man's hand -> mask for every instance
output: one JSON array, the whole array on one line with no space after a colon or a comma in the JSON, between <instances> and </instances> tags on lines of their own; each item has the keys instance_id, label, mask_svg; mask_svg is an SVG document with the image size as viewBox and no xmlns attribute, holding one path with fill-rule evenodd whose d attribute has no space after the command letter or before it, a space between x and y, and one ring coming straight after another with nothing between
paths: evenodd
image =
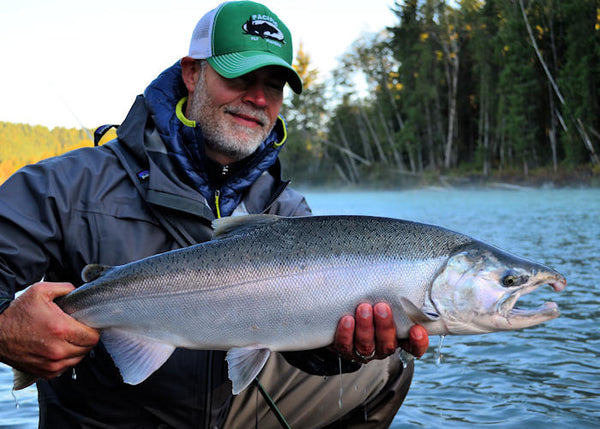
<instances>
[{"instance_id":1,"label":"man's hand","mask_svg":"<svg viewBox=\"0 0 600 429\"><path fill-rule=\"evenodd\" d=\"M37 377L48 379L58 376L71 367L76 365L99 341L98 331L81 324L62 311L52 300L73 291L74 286L68 283L56 283L42 282L31 286L12 303L0 316L0 361Z\"/></svg>"},{"instance_id":2,"label":"man's hand","mask_svg":"<svg viewBox=\"0 0 600 429\"><path fill-rule=\"evenodd\" d=\"M412 326L409 332L409 339L398 342L391 308L386 303L379 303L373 306L364 303L357 306L355 318L349 315L340 318L334 339L333 349L345 359L367 362L373 359L382 359L391 355L399 346L416 357L421 357L426 351L429 345L428 334L425 328L420 325Z\"/></svg>"}]
</instances>

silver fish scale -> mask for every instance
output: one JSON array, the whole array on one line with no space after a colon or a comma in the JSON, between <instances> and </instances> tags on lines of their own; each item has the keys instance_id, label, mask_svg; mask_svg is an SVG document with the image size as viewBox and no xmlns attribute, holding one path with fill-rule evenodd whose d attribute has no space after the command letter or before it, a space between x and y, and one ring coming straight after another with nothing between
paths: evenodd
<instances>
[{"instance_id":1,"label":"silver fish scale","mask_svg":"<svg viewBox=\"0 0 600 429\"><path fill-rule=\"evenodd\" d=\"M301 254L305 253L335 255L348 254L379 255L407 260L420 260L450 255L458 247L473 242L471 238L439 227L394 219L359 216L316 216L301 218L287 218L279 220L250 232L252 239L245 242L255 251L277 252L280 246L292 246Z\"/></svg>"},{"instance_id":2,"label":"silver fish scale","mask_svg":"<svg viewBox=\"0 0 600 429\"><path fill-rule=\"evenodd\" d=\"M535 310L512 310L517 298L543 284L549 284L558 292L566 287L566 279L556 271L520 258L460 234L434 226L392 219L355 216L288 218L263 215L218 220L213 224L217 240L158 255L118 267L87 266L83 276L91 281L56 301L66 312L87 325L100 329L102 340L127 384L139 384L168 359L175 347L195 349L229 350L227 360L234 393L242 391L260 371L268 351L304 350L331 345L338 320L345 314L352 314L360 302L387 302L392 307L398 338L407 338L409 327L422 322L430 334L471 334L519 329L553 319L559 315L558 307L550 302ZM506 288L500 280L507 270L524 273L522 285ZM32 382L32 376L16 374L14 386L18 390Z\"/></svg>"},{"instance_id":3,"label":"silver fish scale","mask_svg":"<svg viewBox=\"0 0 600 429\"><path fill-rule=\"evenodd\" d=\"M469 238L437 227L390 219L354 216L332 217L281 218L221 239L152 257L108 271L98 279L80 288L61 302L63 309L90 326L98 327L117 326L181 346L195 348L201 342L204 348L225 349L235 346L267 346L273 350L303 349L330 344L338 317L352 311L359 302L386 300L395 309L400 309L399 297L404 296L416 303L423 301L428 284L455 248L471 242Z\"/></svg>"}]
</instances>

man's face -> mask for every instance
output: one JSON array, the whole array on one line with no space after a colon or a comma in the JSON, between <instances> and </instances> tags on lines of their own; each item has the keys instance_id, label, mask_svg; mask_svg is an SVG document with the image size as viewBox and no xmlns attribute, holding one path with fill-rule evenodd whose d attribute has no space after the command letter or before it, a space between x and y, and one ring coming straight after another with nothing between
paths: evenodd
<instances>
[{"instance_id":1,"label":"man's face","mask_svg":"<svg viewBox=\"0 0 600 429\"><path fill-rule=\"evenodd\" d=\"M269 134L274 126L282 104L285 80L277 67L265 67L237 78L229 79L220 76L208 63L204 63L194 90L190 97L187 114L189 119L194 120L201 126L207 155L213 159L224 164L240 160L252 154Z\"/></svg>"}]
</instances>

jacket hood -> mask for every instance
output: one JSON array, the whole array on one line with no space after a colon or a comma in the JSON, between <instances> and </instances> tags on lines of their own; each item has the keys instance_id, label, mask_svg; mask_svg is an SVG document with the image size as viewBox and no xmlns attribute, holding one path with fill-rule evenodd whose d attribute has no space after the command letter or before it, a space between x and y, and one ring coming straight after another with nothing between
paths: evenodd
<instances>
[{"instance_id":1,"label":"jacket hood","mask_svg":"<svg viewBox=\"0 0 600 429\"><path fill-rule=\"evenodd\" d=\"M190 127L182 123L176 113L176 104L188 94L181 75L181 67L179 61L159 75L146 89L144 93L147 108L154 125L167 149L171 160L185 177L190 185L203 195L215 215L228 216L238 206L243 197L244 192L258 177L275 163L286 138L285 124L281 116L271 133L254 154L242 161L244 166L224 182L219 189L215 189L208 176L206 167L207 159L205 154L201 126Z\"/></svg>"}]
</instances>

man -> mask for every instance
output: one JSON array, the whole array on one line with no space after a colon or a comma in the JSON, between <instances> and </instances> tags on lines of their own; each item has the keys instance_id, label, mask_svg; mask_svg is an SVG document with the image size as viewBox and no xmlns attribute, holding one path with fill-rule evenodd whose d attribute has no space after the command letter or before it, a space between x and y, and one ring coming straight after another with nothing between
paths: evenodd
<instances>
[{"instance_id":1,"label":"man","mask_svg":"<svg viewBox=\"0 0 600 429\"><path fill-rule=\"evenodd\" d=\"M100 147L83 149L21 169L0 188L0 298L0 361L41 378L38 384L41 428L249 427L259 420L260 427L278 427L274 414L263 401L257 404L254 387L233 398L223 352L177 349L171 358L147 380L136 386L124 384L95 331L64 314L52 301L81 284L79 273L87 263L115 265L211 239L210 222L216 217L250 213L271 213L290 217L311 214L304 198L281 181L277 156L285 141L285 123L278 117L285 82L299 94L303 87L292 66L292 39L287 27L269 9L257 3L247 1L222 4L205 15L194 29L189 55L162 73L135 102L118 132L118 139ZM355 317L342 317L331 348L273 355L259 378L292 426L321 427L341 423L346 427L387 427L411 385L412 365L405 370L397 359L385 359L397 346L390 306L359 304ZM422 327L415 327L405 348L420 357L427 347L427 336ZM345 388L340 393L340 380L322 375L337 375L342 370ZM22 295L13 301L14 293L32 284Z\"/></svg>"}]
</instances>

